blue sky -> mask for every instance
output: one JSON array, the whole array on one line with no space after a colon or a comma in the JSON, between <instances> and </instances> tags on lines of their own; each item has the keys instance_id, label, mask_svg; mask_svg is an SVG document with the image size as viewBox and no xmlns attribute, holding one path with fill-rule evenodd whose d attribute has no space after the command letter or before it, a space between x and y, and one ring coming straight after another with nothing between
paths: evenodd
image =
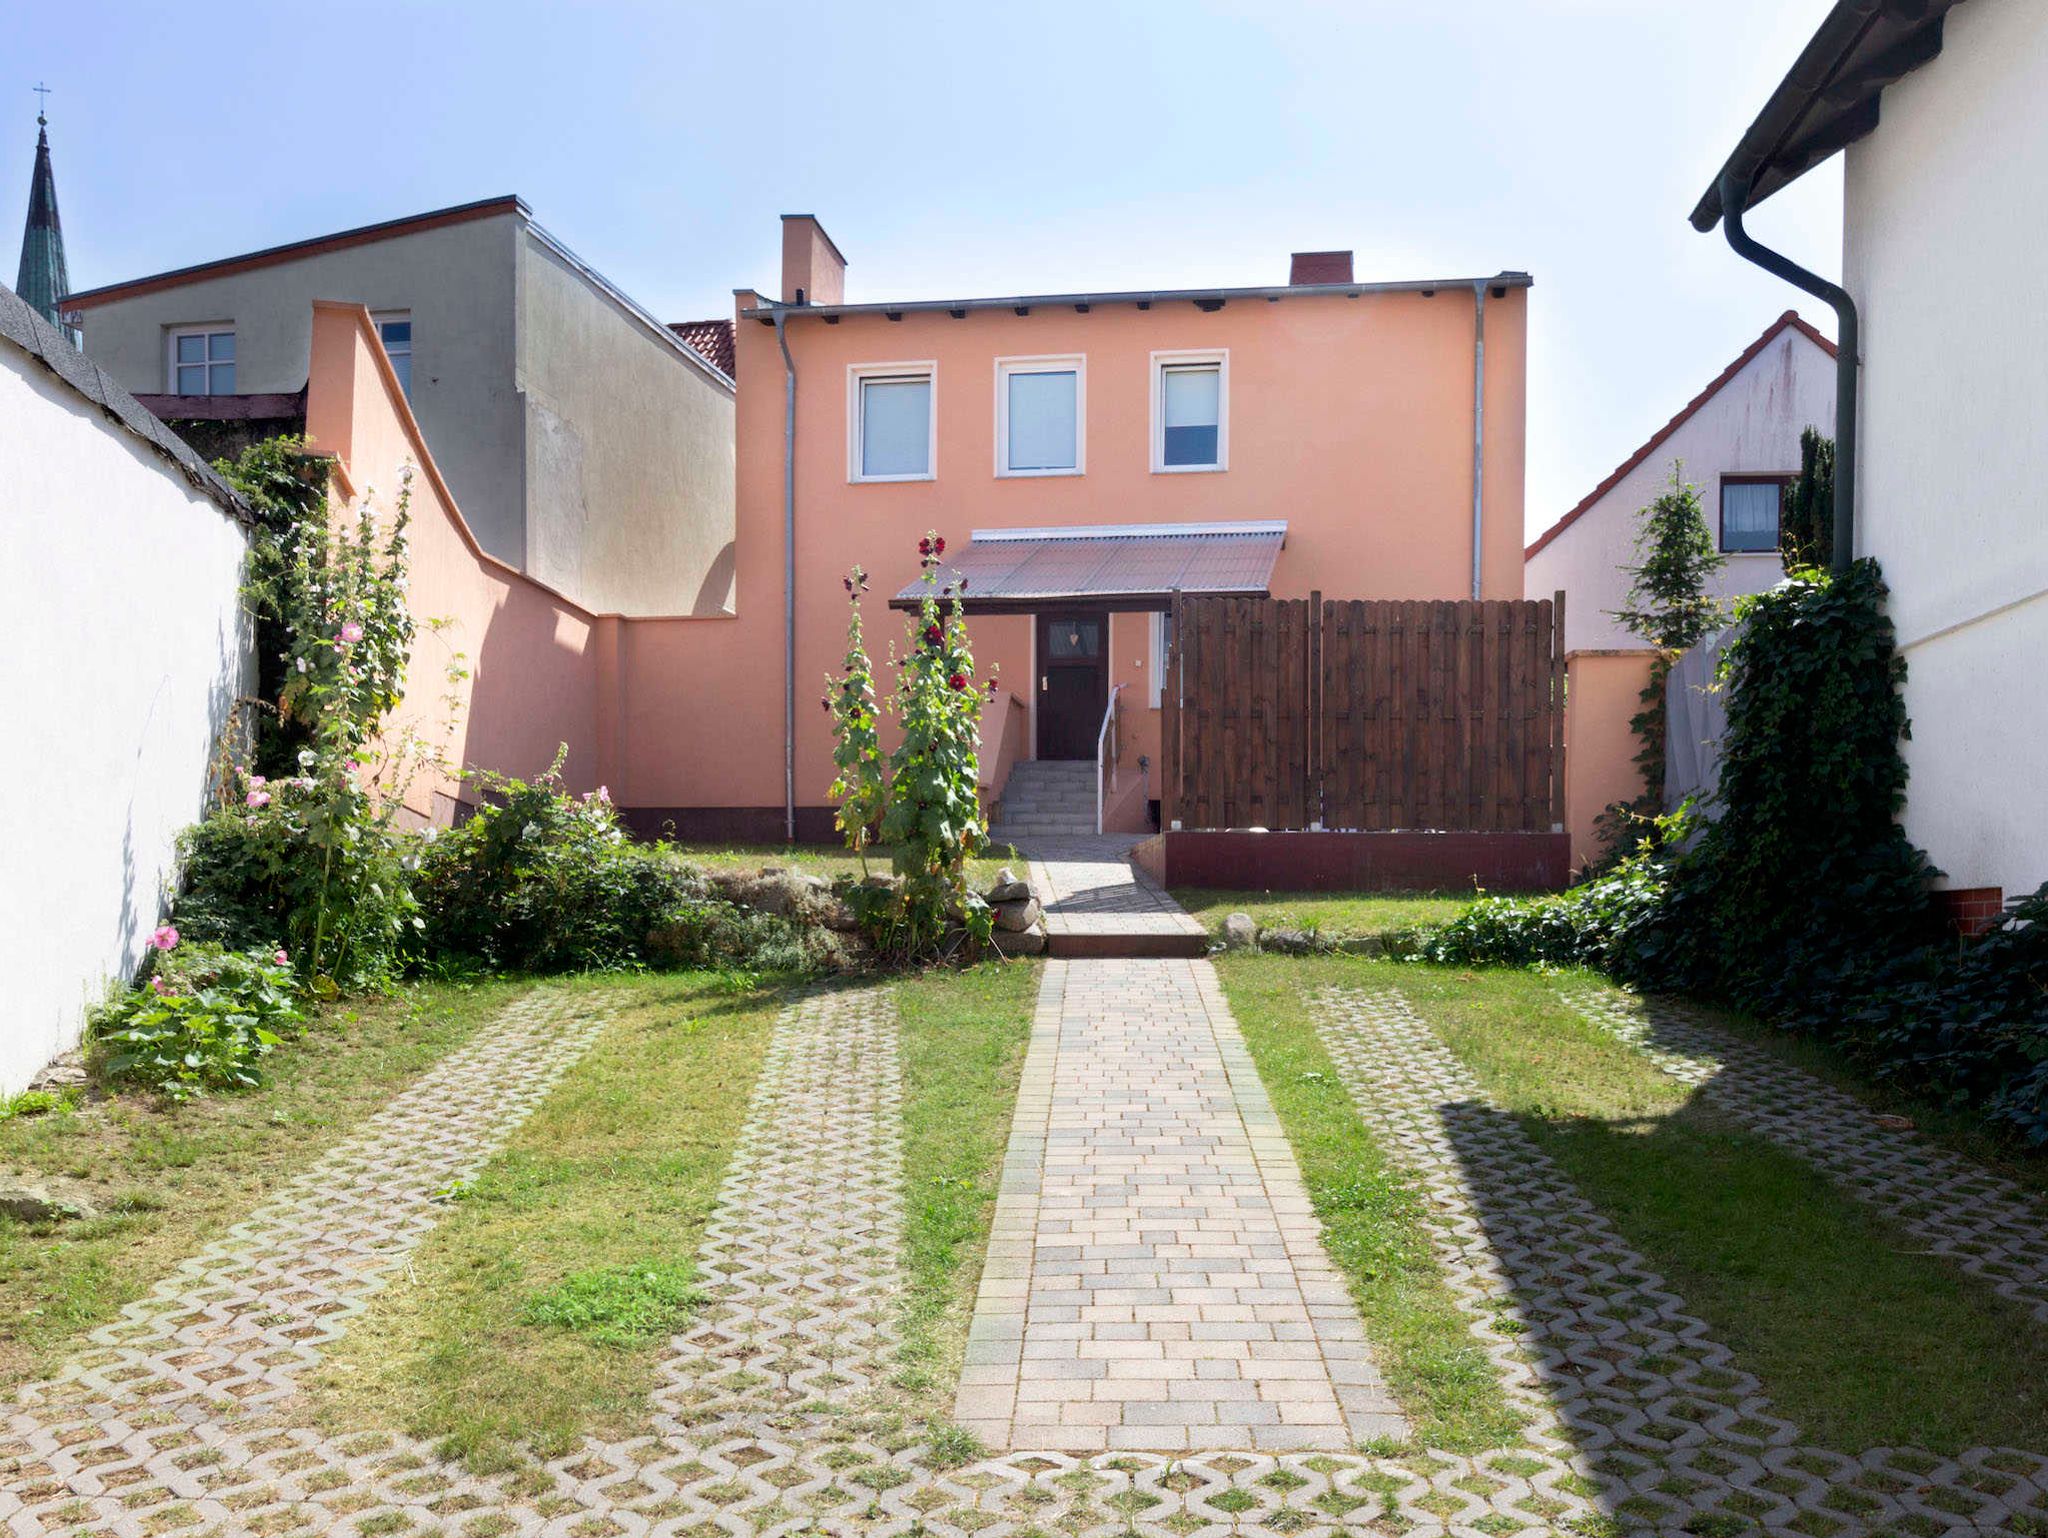
<instances>
[{"instance_id":1,"label":"blue sky","mask_svg":"<svg viewBox=\"0 0 2048 1538\"><path fill-rule=\"evenodd\" d=\"M849 257L852 299L1283 282L1289 250L1353 247L1362 279L1533 272L1527 507L1531 533L1559 516L1788 306L1833 333L1826 309L1738 260L1684 221L1698 194L1827 9L1827 0L1354 0L1340 5L1169 0L1145 4L629 4L421 3L10 5L0 37L0 205L10 237L27 197L38 77L45 77L72 281L80 288L483 196L517 191L555 234L664 319L727 313L732 287L776 283L779 212L815 211ZM1751 228L1825 274L1839 269L1839 160L1762 206Z\"/></svg>"}]
</instances>

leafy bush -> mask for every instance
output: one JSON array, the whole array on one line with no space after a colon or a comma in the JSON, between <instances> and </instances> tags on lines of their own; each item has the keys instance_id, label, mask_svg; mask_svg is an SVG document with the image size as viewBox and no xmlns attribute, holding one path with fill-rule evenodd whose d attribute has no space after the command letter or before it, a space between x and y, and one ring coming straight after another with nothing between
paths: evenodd
<instances>
[{"instance_id":1,"label":"leafy bush","mask_svg":"<svg viewBox=\"0 0 2048 1538\"><path fill-rule=\"evenodd\" d=\"M218 810L180 835L182 890L174 906L177 923L188 938L240 950L282 940L303 963L302 972L346 990L378 985L396 974L403 946L417 929L417 915L406 865L411 856L411 837L393 827L349 763L322 765L310 748L306 771L287 779L247 776L239 802Z\"/></svg>"},{"instance_id":2,"label":"leafy bush","mask_svg":"<svg viewBox=\"0 0 2048 1538\"><path fill-rule=\"evenodd\" d=\"M766 971L809 971L839 966L845 962L834 937L820 928L722 900L683 901L666 912L645 937L644 960L651 966L667 969L741 966Z\"/></svg>"},{"instance_id":3,"label":"leafy bush","mask_svg":"<svg viewBox=\"0 0 2048 1538\"><path fill-rule=\"evenodd\" d=\"M485 772L473 777L486 798L472 818L424 844L415 883L423 920L421 940L426 954L469 959L488 967L527 972L609 969L640 964L651 932L707 893L702 874L661 847L629 843L604 788L576 797L562 787L560 753L549 770L532 783Z\"/></svg>"},{"instance_id":4,"label":"leafy bush","mask_svg":"<svg viewBox=\"0 0 2048 1538\"><path fill-rule=\"evenodd\" d=\"M147 985L134 989L95 1017L92 1029L94 1059L100 1073L111 1081L144 1086L180 1102L201 1091L245 1089L261 1082L260 1059L303 1022L294 993L294 977L285 952L239 952L202 944L182 944L177 930L157 931L158 956Z\"/></svg>"},{"instance_id":5,"label":"leafy bush","mask_svg":"<svg viewBox=\"0 0 2048 1538\"><path fill-rule=\"evenodd\" d=\"M2048 885L2015 906L1989 934L1959 943L1944 934L1928 895L1934 869L1895 822L1907 779L1898 743L1908 730L1898 686L1904 673L1883 608L1885 587L1873 562L1859 561L1839 576L1801 569L1772 591L1740 601L1746 626L1723 660L1730 698L1719 794L1724 813L1680 853L1696 828L1685 814L1661 820L1634 857L1555 899L1486 901L1421 937L1414 954L1432 962L1589 965L1637 986L1715 997L1790 1029L1829 1040L1879 1076L1971 1108L2039 1144L2048 1144Z\"/></svg>"}]
</instances>

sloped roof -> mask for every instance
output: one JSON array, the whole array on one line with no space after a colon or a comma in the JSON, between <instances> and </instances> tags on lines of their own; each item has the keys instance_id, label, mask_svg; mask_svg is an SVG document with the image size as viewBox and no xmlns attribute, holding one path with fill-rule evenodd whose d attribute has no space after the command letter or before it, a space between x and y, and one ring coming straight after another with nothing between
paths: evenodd
<instances>
[{"instance_id":1,"label":"sloped roof","mask_svg":"<svg viewBox=\"0 0 2048 1538\"><path fill-rule=\"evenodd\" d=\"M1285 542L1286 523L1265 521L974 530L968 543L938 572L941 588L963 586L962 606L970 612L1018 612L1055 600L1099 605L1118 602L1165 602L1176 590L1191 596L1263 596L1269 593L1272 569ZM929 590L922 582L912 582L891 597L891 608L915 609Z\"/></svg>"},{"instance_id":2,"label":"sloped roof","mask_svg":"<svg viewBox=\"0 0 2048 1538\"><path fill-rule=\"evenodd\" d=\"M1836 356L1837 346L1791 310L1787 310L1674 416L1572 508L1525 549L1525 561L1537 554L1661 447L1672 436L1788 328L1799 331L1832 358Z\"/></svg>"},{"instance_id":3,"label":"sloped roof","mask_svg":"<svg viewBox=\"0 0 2048 1538\"><path fill-rule=\"evenodd\" d=\"M0 339L21 349L58 377L69 390L102 409L120 428L142 440L172 464L193 487L212 499L223 511L245 523L254 523L253 511L193 449L73 345L62 330L48 322L13 291L0 286Z\"/></svg>"},{"instance_id":4,"label":"sloped roof","mask_svg":"<svg viewBox=\"0 0 2048 1538\"><path fill-rule=\"evenodd\" d=\"M1945 15L1960 0L1837 0L1693 209L1690 222L1704 233L1722 218L1721 180L1732 173L1748 183L1744 212L1877 127L1883 88L1935 58L1941 50Z\"/></svg>"},{"instance_id":5,"label":"sloped roof","mask_svg":"<svg viewBox=\"0 0 2048 1538\"><path fill-rule=\"evenodd\" d=\"M736 378L736 356L734 322L728 318L712 319L669 323L669 329L728 377Z\"/></svg>"}]
</instances>

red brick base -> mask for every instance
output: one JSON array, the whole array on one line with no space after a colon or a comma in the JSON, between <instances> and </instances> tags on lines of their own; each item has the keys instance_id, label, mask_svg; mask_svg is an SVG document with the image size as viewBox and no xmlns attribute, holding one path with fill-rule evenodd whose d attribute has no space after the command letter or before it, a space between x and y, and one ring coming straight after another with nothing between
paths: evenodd
<instances>
[{"instance_id":1,"label":"red brick base","mask_svg":"<svg viewBox=\"0 0 2048 1538\"><path fill-rule=\"evenodd\" d=\"M1154 836L1133 850L1133 858L1159 883L1236 890L1471 891L1474 885L1498 892L1555 891L1568 884L1569 835L1513 832L1262 832L1175 830Z\"/></svg>"},{"instance_id":2,"label":"red brick base","mask_svg":"<svg viewBox=\"0 0 2048 1538\"><path fill-rule=\"evenodd\" d=\"M1980 934L1993 926L2003 912L2003 889L1996 887L1938 890L1934 895L1951 927L1961 936L1967 938Z\"/></svg>"}]
</instances>

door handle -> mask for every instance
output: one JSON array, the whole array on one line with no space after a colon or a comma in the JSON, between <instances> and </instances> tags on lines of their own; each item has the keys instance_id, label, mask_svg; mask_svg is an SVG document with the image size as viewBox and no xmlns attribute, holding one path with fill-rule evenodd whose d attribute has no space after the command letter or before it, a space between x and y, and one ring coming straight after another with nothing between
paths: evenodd
<instances>
[{"instance_id":1,"label":"door handle","mask_svg":"<svg viewBox=\"0 0 2048 1538\"><path fill-rule=\"evenodd\" d=\"M1041 674L1041 692L1047 692L1049 689L1049 675Z\"/></svg>"}]
</instances>

